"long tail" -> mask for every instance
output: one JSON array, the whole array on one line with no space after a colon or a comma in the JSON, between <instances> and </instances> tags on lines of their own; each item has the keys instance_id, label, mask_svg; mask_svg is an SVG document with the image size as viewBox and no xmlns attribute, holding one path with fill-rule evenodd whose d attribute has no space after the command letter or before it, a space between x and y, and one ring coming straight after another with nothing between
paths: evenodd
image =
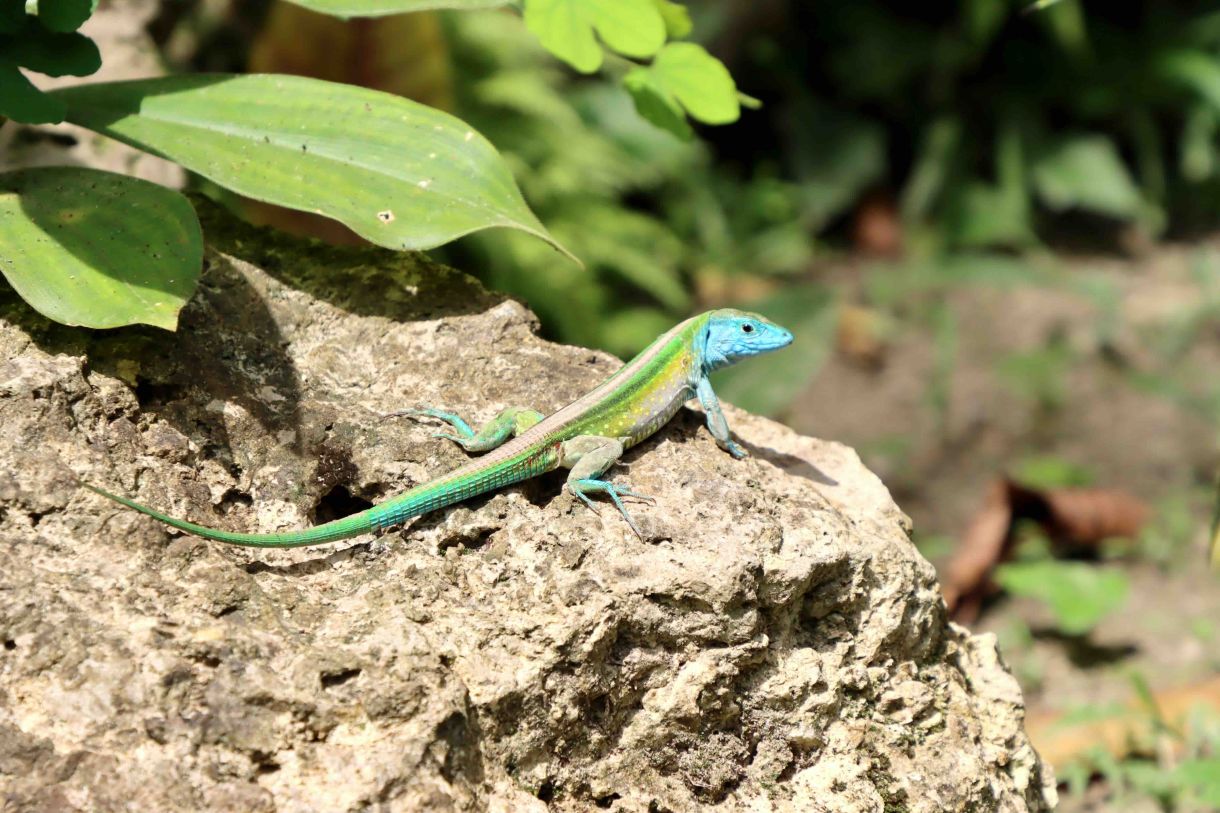
<instances>
[{"instance_id":1,"label":"long tail","mask_svg":"<svg viewBox=\"0 0 1220 813\"><path fill-rule=\"evenodd\" d=\"M556 452L541 454L531 449L525 449L514 455L458 469L434 480L421 484L360 513L302 530L267 534L253 534L223 531L168 516L140 503L88 484L81 484L92 491L177 529L208 539L235 545L266 548L285 548L322 544L346 539L399 524L409 519L531 477L553 468L557 461Z\"/></svg>"},{"instance_id":2,"label":"long tail","mask_svg":"<svg viewBox=\"0 0 1220 813\"><path fill-rule=\"evenodd\" d=\"M272 548L282 548L314 545L343 540L369 532L382 527L371 519L372 509L303 530L268 534L254 534L231 532L211 528L168 516L140 503L91 485L82 483L88 489L123 505L136 510L170 526L208 539L241 546Z\"/></svg>"}]
</instances>

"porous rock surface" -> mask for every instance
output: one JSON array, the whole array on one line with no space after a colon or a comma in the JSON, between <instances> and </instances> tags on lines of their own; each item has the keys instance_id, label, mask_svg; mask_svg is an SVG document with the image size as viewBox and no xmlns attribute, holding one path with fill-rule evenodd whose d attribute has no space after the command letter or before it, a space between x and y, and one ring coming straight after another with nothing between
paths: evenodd
<instances>
[{"instance_id":1,"label":"porous rock surface","mask_svg":"<svg viewBox=\"0 0 1220 813\"><path fill-rule=\"evenodd\" d=\"M556 410L616 368L606 354L545 343L524 306L487 293L468 277L409 255L311 246L239 226L211 211L206 272L176 334L145 328L92 332L48 324L6 290L0 296L0 802L3 811L585 811L1025 811L1053 806L1053 782L1024 735L1022 697L990 639L947 624L933 571L908 540L908 521L852 450L728 409L731 426L753 457L737 462L715 446L696 411L686 411L611 472L658 503L631 506L646 538L637 539L612 509L595 514L561 493L562 472L417 520L404 530L320 548L274 551L234 548L181 535L77 487L78 476L198 521L233 529L271 531L303 526L363 507L462 463L465 454L421 424L379 416L413 404L443 405L478 421L511 404Z\"/></svg>"}]
</instances>

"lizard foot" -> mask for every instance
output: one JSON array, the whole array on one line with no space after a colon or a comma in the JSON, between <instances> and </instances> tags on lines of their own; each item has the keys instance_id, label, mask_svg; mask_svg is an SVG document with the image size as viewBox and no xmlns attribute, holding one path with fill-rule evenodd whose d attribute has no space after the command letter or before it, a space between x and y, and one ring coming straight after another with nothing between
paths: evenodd
<instances>
[{"instance_id":1,"label":"lizard foot","mask_svg":"<svg viewBox=\"0 0 1220 813\"><path fill-rule=\"evenodd\" d=\"M609 497L638 538L643 539L643 535L622 502L622 497L632 497L650 503L655 503L655 499L640 494L623 485L616 485L600 479L587 478L568 482L568 489L596 513L596 509L587 495L594 493L604 493Z\"/></svg>"}]
</instances>

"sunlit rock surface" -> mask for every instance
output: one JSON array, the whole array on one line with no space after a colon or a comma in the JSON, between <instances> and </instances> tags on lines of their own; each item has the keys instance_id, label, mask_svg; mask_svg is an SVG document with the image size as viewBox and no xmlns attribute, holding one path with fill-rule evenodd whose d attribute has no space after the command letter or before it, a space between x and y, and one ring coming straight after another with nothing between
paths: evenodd
<instances>
[{"instance_id":1,"label":"sunlit rock surface","mask_svg":"<svg viewBox=\"0 0 1220 813\"><path fill-rule=\"evenodd\" d=\"M290 551L241 550L184 536L78 488L77 476L198 521L240 530L281 531L354 511L462 463L466 455L423 425L380 415L415 404L442 405L480 422L510 404L554 411L617 367L606 354L544 342L529 311L455 272L400 253L322 248L251 230L207 213L208 267L175 335L150 328L92 332L48 324L6 290L0 296L0 793L6 811L222 811L611 810L1016 811L1048 809L1054 784L1022 731L1022 696L989 639L947 624L932 569L907 539L907 519L852 450L730 409L728 419L752 458L737 462L715 446L696 411L686 411L611 473L658 502L631 506L646 538L638 540L612 509L595 514L561 493L562 472L426 517L380 538Z\"/></svg>"}]
</instances>

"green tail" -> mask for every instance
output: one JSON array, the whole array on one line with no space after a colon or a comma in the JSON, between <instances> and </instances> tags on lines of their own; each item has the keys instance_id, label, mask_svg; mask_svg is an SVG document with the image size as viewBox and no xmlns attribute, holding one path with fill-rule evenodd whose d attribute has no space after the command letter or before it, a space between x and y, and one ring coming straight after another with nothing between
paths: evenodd
<instances>
[{"instance_id":1,"label":"green tail","mask_svg":"<svg viewBox=\"0 0 1220 813\"><path fill-rule=\"evenodd\" d=\"M266 534L253 534L230 532L211 528L168 516L139 503L88 484L82 484L88 489L123 505L136 510L172 527L208 539L241 546L272 548L282 548L314 545L342 540L373 531L378 527L371 522L367 511L312 527L305 530Z\"/></svg>"}]
</instances>

